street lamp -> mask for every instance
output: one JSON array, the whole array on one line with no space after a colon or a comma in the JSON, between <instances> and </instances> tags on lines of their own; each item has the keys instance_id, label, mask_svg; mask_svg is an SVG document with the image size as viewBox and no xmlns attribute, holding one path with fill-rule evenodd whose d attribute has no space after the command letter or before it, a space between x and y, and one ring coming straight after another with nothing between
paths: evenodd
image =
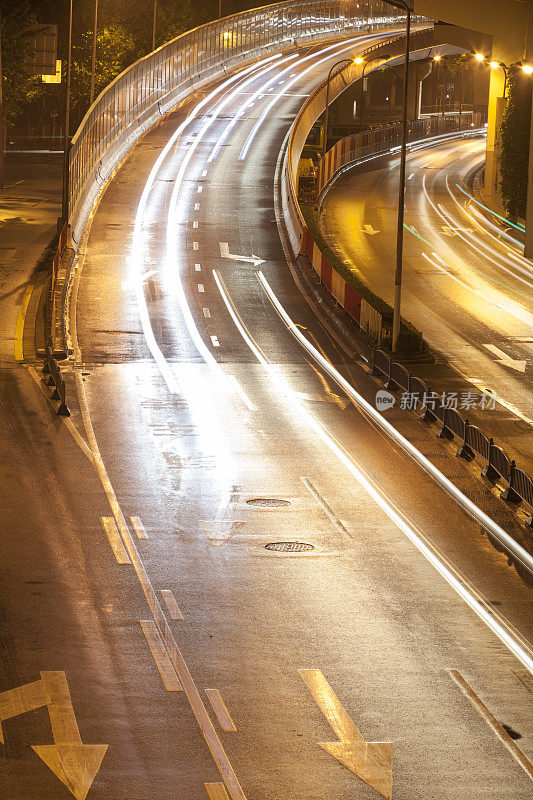
<instances>
[{"instance_id":1,"label":"street lamp","mask_svg":"<svg viewBox=\"0 0 533 800\"><path fill-rule=\"evenodd\" d=\"M98 0L95 0L94 18L93 41L92 53L91 76L90 103L91 106L94 100L95 84L95 68L96 56L97 34L98 6Z\"/></svg>"},{"instance_id":2,"label":"street lamp","mask_svg":"<svg viewBox=\"0 0 533 800\"><path fill-rule=\"evenodd\" d=\"M334 64L329 71L327 78L326 100L324 134L324 140L322 150L322 156L325 156L327 145L328 128L329 108L329 89L331 76L334 69L342 64L354 63L359 64L363 62L361 56L353 59L349 58L343 59Z\"/></svg>"},{"instance_id":3,"label":"street lamp","mask_svg":"<svg viewBox=\"0 0 533 800\"><path fill-rule=\"evenodd\" d=\"M366 90L365 83L365 72L367 65L373 61L381 59L384 60L391 58L390 54L380 54L382 55L375 56L366 61L363 66L362 77L362 83L360 99L359 126L362 127L363 111L363 95Z\"/></svg>"},{"instance_id":4,"label":"street lamp","mask_svg":"<svg viewBox=\"0 0 533 800\"><path fill-rule=\"evenodd\" d=\"M505 100L509 73L509 69L503 62L493 61L489 62L491 68L494 69L501 68L504 73L504 82L503 97Z\"/></svg>"},{"instance_id":5,"label":"street lamp","mask_svg":"<svg viewBox=\"0 0 533 800\"><path fill-rule=\"evenodd\" d=\"M72 13L73 5L72 0L70 0L69 5L68 39L67 54L67 68L66 75L64 121L63 146L63 175L62 198L62 217L63 223L68 223L69 203L69 157L70 145L69 136L70 122L69 118L70 114L70 99L71 67L72 33Z\"/></svg>"}]
</instances>

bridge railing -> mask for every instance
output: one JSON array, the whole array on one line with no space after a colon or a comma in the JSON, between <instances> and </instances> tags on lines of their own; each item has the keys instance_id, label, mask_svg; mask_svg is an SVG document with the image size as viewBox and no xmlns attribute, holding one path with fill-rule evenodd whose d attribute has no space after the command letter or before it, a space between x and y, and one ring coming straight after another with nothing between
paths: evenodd
<instances>
[{"instance_id":1,"label":"bridge railing","mask_svg":"<svg viewBox=\"0 0 533 800\"><path fill-rule=\"evenodd\" d=\"M352 0L289 0L237 14L203 25L176 38L133 64L116 78L99 96L87 112L72 140L69 161L69 218L74 245L78 242L82 229L99 189L133 141L181 98L225 69L254 58L260 53L282 46L317 38L330 38L361 29L403 20L404 13L378 0L368 0L357 3Z\"/></svg>"}]
</instances>

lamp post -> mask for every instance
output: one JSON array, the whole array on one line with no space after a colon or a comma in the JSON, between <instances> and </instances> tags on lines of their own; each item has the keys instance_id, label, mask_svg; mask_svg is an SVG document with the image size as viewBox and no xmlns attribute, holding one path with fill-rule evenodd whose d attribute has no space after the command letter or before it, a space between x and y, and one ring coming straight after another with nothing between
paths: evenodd
<instances>
[{"instance_id":1,"label":"lamp post","mask_svg":"<svg viewBox=\"0 0 533 800\"><path fill-rule=\"evenodd\" d=\"M504 74L504 82L503 95L502 95L505 100L506 95L509 73L509 67L500 61L490 61L489 63L491 68L494 69L501 68Z\"/></svg>"},{"instance_id":2,"label":"lamp post","mask_svg":"<svg viewBox=\"0 0 533 800\"><path fill-rule=\"evenodd\" d=\"M93 39L92 55L91 78L90 101L91 106L94 100L95 84L95 69L96 55L97 33L98 5L98 0L95 0L94 20Z\"/></svg>"},{"instance_id":3,"label":"lamp post","mask_svg":"<svg viewBox=\"0 0 533 800\"><path fill-rule=\"evenodd\" d=\"M409 65L410 45L411 10L406 0L386 0L393 5L400 5L406 12L407 17L403 98L402 133L399 192L397 230L396 267L395 274L393 320L392 349L394 353L398 351L400 332L400 319L402 274L403 258L403 238L406 168L407 122L407 112Z\"/></svg>"},{"instance_id":4,"label":"lamp post","mask_svg":"<svg viewBox=\"0 0 533 800\"><path fill-rule=\"evenodd\" d=\"M156 50L155 49L156 32L157 14L157 0L154 0L153 15L153 19L152 42L152 51Z\"/></svg>"},{"instance_id":5,"label":"lamp post","mask_svg":"<svg viewBox=\"0 0 533 800\"><path fill-rule=\"evenodd\" d=\"M72 29L72 0L70 0L69 7L69 19L68 38L67 61L64 124L63 147L64 152L63 165L62 207L62 219L64 223L68 223L69 201L69 153L70 149L69 134L70 122L69 118L70 112L70 89L71 67Z\"/></svg>"},{"instance_id":6,"label":"lamp post","mask_svg":"<svg viewBox=\"0 0 533 800\"><path fill-rule=\"evenodd\" d=\"M322 150L322 156L325 156L327 145L328 130L329 108L329 93L330 81L333 70L341 64L356 63L362 63L363 59L360 57L353 59L349 58L343 59L335 63L330 69L327 78L326 100L324 134L324 140Z\"/></svg>"},{"instance_id":7,"label":"lamp post","mask_svg":"<svg viewBox=\"0 0 533 800\"><path fill-rule=\"evenodd\" d=\"M368 64L373 61L381 59L384 60L390 58L390 54L380 54L382 55L375 56L366 61L363 66L361 90L360 99L359 122L359 126L362 127L363 111L363 95L366 90L365 85L365 70Z\"/></svg>"}]
</instances>

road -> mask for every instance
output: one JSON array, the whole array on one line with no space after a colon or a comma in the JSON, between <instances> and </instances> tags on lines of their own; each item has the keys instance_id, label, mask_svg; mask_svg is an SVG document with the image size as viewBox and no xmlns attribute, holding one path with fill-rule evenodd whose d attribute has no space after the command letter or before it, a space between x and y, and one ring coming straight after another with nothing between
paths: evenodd
<instances>
[{"instance_id":1,"label":"road","mask_svg":"<svg viewBox=\"0 0 533 800\"><path fill-rule=\"evenodd\" d=\"M533 266L523 256L517 244L502 234L502 229L485 218L471 196L469 180L483 163L485 143L479 139L433 144L408 155L402 314L423 332L431 347L440 353L475 384L495 391L510 409L517 410L522 419L533 420L533 398L531 378L533 373L533 314L531 304L533 281ZM328 241L349 264L352 270L391 304L393 297L392 271L395 260L396 216L398 157L386 157L350 170L338 179L326 196L321 215L321 228Z\"/></svg>"},{"instance_id":2,"label":"road","mask_svg":"<svg viewBox=\"0 0 533 800\"><path fill-rule=\"evenodd\" d=\"M77 742L64 695L65 679L83 743L109 746L93 754L91 765L61 773L80 798L150 798L320 800L325 796L369 799L392 795L399 800L486 798L525 800L531 792L531 593L470 517L352 404L302 349L269 300L268 285L303 332L367 399L373 400L378 384L344 353L298 291L286 260L276 224L275 175L279 152L301 100L347 47L345 42L319 55L320 47L267 62L198 93L166 117L135 146L102 197L81 251L73 292L70 324L74 354L65 369L72 415L68 424L52 416L28 370L8 374L24 401L5 404L10 446L5 559L2 566L3 633L7 654L0 692L36 681L33 691L48 704L3 723L6 746L0 777L11 800L73 796L29 745L51 744L58 706L70 720L62 738ZM423 424L392 409L388 417L472 497L477 497L511 531L512 516ZM478 695L499 722L520 736L512 754L506 731L488 724L474 705ZM13 705L2 715L24 710L28 689ZM62 705L47 690L63 686ZM290 551L265 548L288 541Z\"/></svg>"}]
</instances>

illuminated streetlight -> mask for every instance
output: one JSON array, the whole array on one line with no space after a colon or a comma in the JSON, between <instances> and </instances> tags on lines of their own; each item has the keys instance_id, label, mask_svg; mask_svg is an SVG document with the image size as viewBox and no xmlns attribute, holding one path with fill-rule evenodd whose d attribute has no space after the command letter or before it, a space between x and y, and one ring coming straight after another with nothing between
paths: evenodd
<instances>
[{"instance_id":1,"label":"illuminated streetlight","mask_svg":"<svg viewBox=\"0 0 533 800\"><path fill-rule=\"evenodd\" d=\"M482 62L485 60L485 56L483 54L479 53L475 53L475 58L478 62Z\"/></svg>"},{"instance_id":2,"label":"illuminated streetlight","mask_svg":"<svg viewBox=\"0 0 533 800\"><path fill-rule=\"evenodd\" d=\"M533 65L529 64L522 64L521 69L522 67L523 72L528 75L533 74Z\"/></svg>"},{"instance_id":3,"label":"illuminated streetlight","mask_svg":"<svg viewBox=\"0 0 533 800\"><path fill-rule=\"evenodd\" d=\"M362 127L363 113L363 95L366 90L365 77L365 70L369 63L376 60L386 60L391 57L389 53L385 53L371 58L367 60L364 64L362 72L362 79L360 99L359 122L359 126ZM361 61L365 61L362 58Z\"/></svg>"},{"instance_id":4,"label":"illuminated streetlight","mask_svg":"<svg viewBox=\"0 0 533 800\"><path fill-rule=\"evenodd\" d=\"M437 62L441 61L441 55L436 55L433 57L433 61Z\"/></svg>"}]
</instances>

